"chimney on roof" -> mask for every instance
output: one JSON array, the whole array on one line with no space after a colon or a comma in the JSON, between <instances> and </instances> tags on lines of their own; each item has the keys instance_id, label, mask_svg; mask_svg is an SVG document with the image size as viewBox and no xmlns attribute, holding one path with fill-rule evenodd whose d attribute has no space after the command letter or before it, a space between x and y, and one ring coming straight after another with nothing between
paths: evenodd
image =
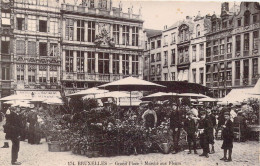
<instances>
[{"instance_id":1,"label":"chimney on roof","mask_svg":"<svg viewBox=\"0 0 260 166\"><path fill-rule=\"evenodd\" d=\"M165 25L164 28L165 31L167 29L167 25Z\"/></svg>"},{"instance_id":2,"label":"chimney on roof","mask_svg":"<svg viewBox=\"0 0 260 166\"><path fill-rule=\"evenodd\" d=\"M190 16L186 16L186 20L189 20L190 18Z\"/></svg>"}]
</instances>

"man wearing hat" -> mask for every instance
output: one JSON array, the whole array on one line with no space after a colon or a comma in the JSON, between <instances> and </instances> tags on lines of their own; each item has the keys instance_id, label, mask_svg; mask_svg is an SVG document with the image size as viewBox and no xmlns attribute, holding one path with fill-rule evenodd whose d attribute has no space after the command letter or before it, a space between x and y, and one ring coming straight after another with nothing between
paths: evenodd
<instances>
[{"instance_id":1,"label":"man wearing hat","mask_svg":"<svg viewBox=\"0 0 260 166\"><path fill-rule=\"evenodd\" d=\"M174 154L178 153L179 149L179 144L178 146L180 135L180 131L182 127L182 117L180 111L177 110L177 106L174 102L172 105L172 111L170 117L170 128L173 132L174 149L173 154Z\"/></svg>"},{"instance_id":2,"label":"man wearing hat","mask_svg":"<svg viewBox=\"0 0 260 166\"><path fill-rule=\"evenodd\" d=\"M187 139L189 150L188 154L191 154L191 143L193 143L193 146L194 154L197 154L196 147L196 139L195 132L197 131L196 126L195 120L193 118L193 114L190 110L187 114L188 116L186 120L184 122L184 130L186 131L187 135Z\"/></svg>"},{"instance_id":3,"label":"man wearing hat","mask_svg":"<svg viewBox=\"0 0 260 166\"><path fill-rule=\"evenodd\" d=\"M234 137L233 128L233 123L230 119L230 114L229 112L225 112L224 114L225 120L224 124L222 125L223 131L222 130L223 134L223 143L221 148L224 150L224 157L219 160L224 160L226 162L231 162L232 160L232 156L231 158L232 154L233 142ZM227 151L229 151L229 155L228 158L226 157L227 153Z\"/></svg>"},{"instance_id":4,"label":"man wearing hat","mask_svg":"<svg viewBox=\"0 0 260 166\"><path fill-rule=\"evenodd\" d=\"M22 120L21 120L18 112L19 112L17 108L11 108L9 117L8 118L6 121L5 127L6 137L10 138L12 142L11 159L11 164L14 165L19 165L22 163L18 162L17 163L19 149L20 147L20 139L22 128Z\"/></svg>"},{"instance_id":5,"label":"man wearing hat","mask_svg":"<svg viewBox=\"0 0 260 166\"><path fill-rule=\"evenodd\" d=\"M200 140L200 144L203 150L203 153L199 156L204 156L208 158L209 157L208 152L209 154L209 139L210 131L212 127L212 125L210 121L206 118L206 113L204 110L200 112L200 116L201 118L199 122L198 129Z\"/></svg>"}]
</instances>

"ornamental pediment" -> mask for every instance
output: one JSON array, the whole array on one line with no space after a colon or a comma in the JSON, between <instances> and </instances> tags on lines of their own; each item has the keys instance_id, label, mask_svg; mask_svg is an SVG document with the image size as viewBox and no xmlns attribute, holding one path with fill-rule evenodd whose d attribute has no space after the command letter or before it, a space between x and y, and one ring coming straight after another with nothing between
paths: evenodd
<instances>
[{"instance_id":1,"label":"ornamental pediment","mask_svg":"<svg viewBox=\"0 0 260 166\"><path fill-rule=\"evenodd\" d=\"M115 47L115 43L113 38L110 37L110 35L111 25L106 23L98 23L98 36L97 34L94 42L97 46L110 47Z\"/></svg>"}]
</instances>

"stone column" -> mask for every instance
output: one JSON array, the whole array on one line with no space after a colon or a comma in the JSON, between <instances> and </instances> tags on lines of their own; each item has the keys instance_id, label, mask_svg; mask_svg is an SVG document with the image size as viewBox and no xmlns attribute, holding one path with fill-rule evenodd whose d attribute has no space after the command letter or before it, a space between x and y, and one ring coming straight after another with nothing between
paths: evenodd
<instances>
[{"instance_id":1,"label":"stone column","mask_svg":"<svg viewBox=\"0 0 260 166\"><path fill-rule=\"evenodd\" d=\"M240 60L240 85L243 85L243 80L244 74L243 76L244 72L243 60Z\"/></svg>"},{"instance_id":2,"label":"stone column","mask_svg":"<svg viewBox=\"0 0 260 166\"><path fill-rule=\"evenodd\" d=\"M66 37L66 27L67 29L66 24L66 20L65 18L62 22L62 35L63 41Z\"/></svg>"},{"instance_id":3,"label":"stone column","mask_svg":"<svg viewBox=\"0 0 260 166\"><path fill-rule=\"evenodd\" d=\"M140 55L138 55L138 66L139 64L138 71L139 75L142 75L142 56Z\"/></svg>"},{"instance_id":4,"label":"stone column","mask_svg":"<svg viewBox=\"0 0 260 166\"><path fill-rule=\"evenodd\" d=\"M24 26L25 30L28 30L28 16L29 15L25 14L25 21Z\"/></svg>"},{"instance_id":5,"label":"stone column","mask_svg":"<svg viewBox=\"0 0 260 166\"><path fill-rule=\"evenodd\" d=\"M113 74L113 55L111 52L109 55L109 73L112 74Z\"/></svg>"},{"instance_id":6,"label":"stone column","mask_svg":"<svg viewBox=\"0 0 260 166\"><path fill-rule=\"evenodd\" d=\"M113 36L113 24L110 24L110 37L112 40ZM115 40L115 39L114 38L114 40Z\"/></svg>"},{"instance_id":7,"label":"stone column","mask_svg":"<svg viewBox=\"0 0 260 166\"><path fill-rule=\"evenodd\" d=\"M88 22L86 20L84 23L84 31L85 29L84 37L84 41L87 42L88 40Z\"/></svg>"},{"instance_id":8,"label":"stone column","mask_svg":"<svg viewBox=\"0 0 260 166\"><path fill-rule=\"evenodd\" d=\"M59 65L57 68L57 83L60 85L61 71L61 67Z\"/></svg>"},{"instance_id":9,"label":"stone column","mask_svg":"<svg viewBox=\"0 0 260 166\"><path fill-rule=\"evenodd\" d=\"M84 52L84 72L87 73L88 67L88 62L87 64L88 60L88 52Z\"/></svg>"},{"instance_id":10,"label":"stone column","mask_svg":"<svg viewBox=\"0 0 260 166\"><path fill-rule=\"evenodd\" d=\"M119 57L119 74L122 74L122 54L120 54Z\"/></svg>"},{"instance_id":11,"label":"stone column","mask_svg":"<svg viewBox=\"0 0 260 166\"><path fill-rule=\"evenodd\" d=\"M129 26L129 46L132 46L132 26Z\"/></svg>"},{"instance_id":12,"label":"stone column","mask_svg":"<svg viewBox=\"0 0 260 166\"><path fill-rule=\"evenodd\" d=\"M253 69L252 58L247 59L249 60L249 80L248 85L252 85L252 81ZM250 48L250 50L251 50L251 49Z\"/></svg>"},{"instance_id":13,"label":"stone column","mask_svg":"<svg viewBox=\"0 0 260 166\"><path fill-rule=\"evenodd\" d=\"M17 81L17 75L16 77L17 73L17 63L13 63L13 78L15 81L16 83ZM1 73L2 75L2 70Z\"/></svg>"},{"instance_id":14,"label":"stone column","mask_svg":"<svg viewBox=\"0 0 260 166\"><path fill-rule=\"evenodd\" d=\"M232 72L231 70L232 74L232 86L235 86L235 72L236 74L235 69L235 61L232 61Z\"/></svg>"},{"instance_id":15,"label":"stone column","mask_svg":"<svg viewBox=\"0 0 260 166\"><path fill-rule=\"evenodd\" d=\"M95 73L98 73L98 54L99 53L95 52Z\"/></svg>"},{"instance_id":16,"label":"stone column","mask_svg":"<svg viewBox=\"0 0 260 166\"><path fill-rule=\"evenodd\" d=\"M249 34L249 56L250 56L254 53L252 52L253 50L253 32L252 30ZM250 68L250 65L249 66Z\"/></svg>"},{"instance_id":17,"label":"stone column","mask_svg":"<svg viewBox=\"0 0 260 166\"><path fill-rule=\"evenodd\" d=\"M138 47L141 47L142 46L141 41L142 43L142 28L140 26L138 29Z\"/></svg>"},{"instance_id":18,"label":"stone column","mask_svg":"<svg viewBox=\"0 0 260 166\"><path fill-rule=\"evenodd\" d=\"M77 51L74 50L73 53L73 72L76 73L77 71Z\"/></svg>"},{"instance_id":19,"label":"stone column","mask_svg":"<svg viewBox=\"0 0 260 166\"><path fill-rule=\"evenodd\" d=\"M119 25L119 45L122 45L122 32L123 28L122 30L122 25Z\"/></svg>"},{"instance_id":20,"label":"stone column","mask_svg":"<svg viewBox=\"0 0 260 166\"><path fill-rule=\"evenodd\" d=\"M129 55L129 75L132 75L132 55Z\"/></svg>"},{"instance_id":21,"label":"stone column","mask_svg":"<svg viewBox=\"0 0 260 166\"><path fill-rule=\"evenodd\" d=\"M241 44L240 48L241 46L240 52L240 56L243 57L244 55L244 34L242 34L240 35L241 39L240 39L241 41L240 46Z\"/></svg>"},{"instance_id":22,"label":"stone column","mask_svg":"<svg viewBox=\"0 0 260 166\"><path fill-rule=\"evenodd\" d=\"M47 84L50 84L50 66L48 64L47 67L46 78Z\"/></svg>"},{"instance_id":23,"label":"stone column","mask_svg":"<svg viewBox=\"0 0 260 166\"><path fill-rule=\"evenodd\" d=\"M25 85L28 85L28 64L25 64L24 71L25 69L24 74L24 81ZM16 69L15 67L15 71L16 73ZM16 66L15 64L14 66ZM16 77L16 74L15 75Z\"/></svg>"},{"instance_id":24,"label":"stone column","mask_svg":"<svg viewBox=\"0 0 260 166\"><path fill-rule=\"evenodd\" d=\"M65 74L66 70L66 50L62 50L62 72L64 72Z\"/></svg>"},{"instance_id":25,"label":"stone column","mask_svg":"<svg viewBox=\"0 0 260 166\"><path fill-rule=\"evenodd\" d=\"M95 35L96 37L99 33L99 26L98 28L99 23L97 22L95 22Z\"/></svg>"},{"instance_id":26,"label":"stone column","mask_svg":"<svg viewBox=\"0 0 260 166\"><path fill-rule=\"evenodd\" d=\"M36 84L39 84L39 65L36 65Z\"/></svg>"},{"instance_id":27,"label":"stone column","mask_svg":"<svg viewBox=\"0 0 260 166\"><path fill-rule=\"evenodd\" d=\"M232 37L232 58L236 57L236 43L235 45L236 41L236 37L234 34Z\"/></svg>"},{"instance_id":28,"label":"stone column","mask_svg":"<svg viewBox=\"0 0 260 166\"><path fill-rule=\"evenodd\" d=\"M73 41L77 41L77 22L78 21L74 20L74 26L73 37Z\"/></svg>"}]
</instances>

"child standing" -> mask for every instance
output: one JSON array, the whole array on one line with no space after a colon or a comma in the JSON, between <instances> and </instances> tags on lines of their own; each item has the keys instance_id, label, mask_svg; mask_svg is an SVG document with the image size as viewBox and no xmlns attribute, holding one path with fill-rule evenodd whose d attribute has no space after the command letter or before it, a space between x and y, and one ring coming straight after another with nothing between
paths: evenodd
<instances>
[{"instance_id":1,"label":"child standing","mask_svg":"<svg viewBox=\"0 0 260 166\"><path fill-rule=\"evenodd\" d=\"M188 112L187 114L188 116L184 123L184 128L187 134L187 138L189 150L188 154L191 154L191 143L193 143L193 146L194 154L197 154L196 147L196 137L195 135L196 131L196 127L195 120L193 118L193 114L192 112Z\"/></svg>"},{"instance_id":2,"label":"child standing","mask_svg":"<svg viewBox=\"0 0 260 166\"><path fill-rule=\"evenodd\" d=\"M230 113L228 112L226 112L224 113L225 121L224 125L222 125L223 131L222 130L223 138L223 143L221 148L224 150L224 157L219 160L224 160L226 162L230 162L232 161L232 157L230 156L232 156L233 140L234 136L233 131L233 123L230 119ZM227 151L229 151L229 155L227 159L226 155L227 157Z\"/></svg>"}]
</instances>

